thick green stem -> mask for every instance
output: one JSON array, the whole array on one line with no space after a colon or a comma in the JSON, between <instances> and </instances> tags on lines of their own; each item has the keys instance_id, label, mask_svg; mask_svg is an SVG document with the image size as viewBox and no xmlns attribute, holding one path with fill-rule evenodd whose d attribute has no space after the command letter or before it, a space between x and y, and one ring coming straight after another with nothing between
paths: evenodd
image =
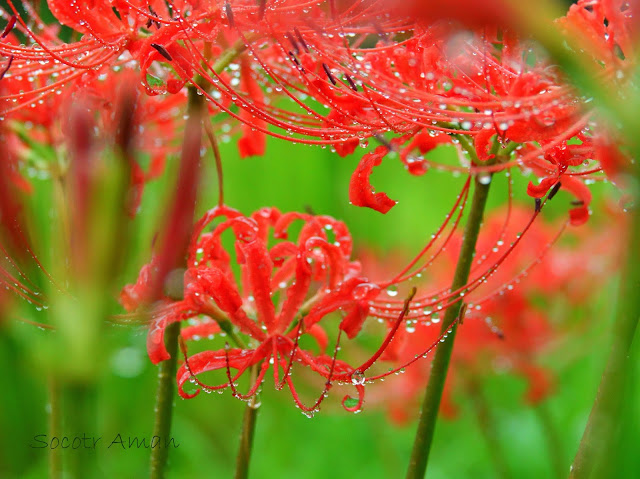
<instances>
[{"instance_id":1,"label":"thick green stem","mask_svg":"<svg viewBox=\"0 0 640 479\"><path fill-rule=\"evenodd\" d=\"M177 352L178 338L180 330L180 323L176 322L167 327L165 331L165 345L170 358L162 362L159 367L158 384L158 388L156 397L155 418L155 422L153 435L159 438L160 444L168 443L170 437L171 429L177 362ZM168 448L162 447L154 447L151 452L151 456L150 479L163 479L168 456Z\"/></svg>"},{"instance_id":2,"label":"thick green stem","mask_svg":"<svg viewBox=\"0 0 640 479\"><path fill-rule=\"evenodd\" d=\"M636 206L632 217L627 249L627 255L618 293L617 314L613 329L612 347L590 415L577 453L571 468L570 479L581 479L601 477L594 469L608 468L610 477L618 477L611 469L615 467L615 448L620 426L624 420L621 413L627 399L624 394L631 376L633 363L630 357L630 352L640 317L640 248L640 208Z\"/></svg>"},{"instance_id":3,"label":"thick green stem","mask_svg":"<svg viewBox=\"0 0 640 479\"><path fill-rule=\"evenodd\" d=\"M448 308L443 319L441 333L450 332L443 343L439 345L436 351L422 407L406 479L418 479L424 477L432 442L442 394L452 351L457 328L455 321L459 314L462 302L458 301ZM476 178L474 194L467 224L465 229L463 242L451 288L453 292L467 285L471 267L475 253L476 245L490 187L491 177L481 176Z\"/></svg>"},{"instance_id":4,"label":"thick green stem","mask_svg":"<svg viewBox=\"0 0 640 479\"><path fill-rule=\"evenodd\" d=\"M258 396L254 396L247 405L244 412L240 441L236 463L235 479L247 479L251 455L257 415L260 404Z\"/></svg>"}]
</instances>

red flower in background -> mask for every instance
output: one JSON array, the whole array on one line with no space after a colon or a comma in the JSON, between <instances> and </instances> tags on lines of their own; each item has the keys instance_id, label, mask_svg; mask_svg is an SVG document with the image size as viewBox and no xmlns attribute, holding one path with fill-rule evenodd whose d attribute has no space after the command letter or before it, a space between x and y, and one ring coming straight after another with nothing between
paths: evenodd
<instances>
[{"instance_id":1,"label":"red flower in background","mask_svg":"<svg viewBox=\"0 0 640 479\"><path fill-rule=\"evenodd\" d=\"M564 292L568 300L575 305L583 304L585 297L594 293L595 279L611 273L617 266L609 240L612 236L621 237L619 220L598 234L591 230L575 230L576 235L590 237L577 248L554 245L564 227L557 231L543 223L537 222L479 288L465 296L466 309L459 325L441 405L441 412L450 418L456 414L457 408L452 397L454 392L471 379L475 381L497 371L510 371L526 380L527 386L524 398L527 403L536 404L548 397L554 390L554 371L542 365L545 357L557 349L570 325L550 319L546 306L539 300L552 293ZM384 404L395 421L406 422L414 415L429 375L430 361L422 361L407 367L399 378L375 390L372 401ZM429 316L410 320L396 334L383 359L390 360L394 370L414 361L414 357L423 355L425 344L431 344L439 339L439 311ZM511 218L505 224L505 212L496 212L485 221L485 234L478 242L477 262L494 262L507 246L505 239L518 230L518 225L527 220L529 212L515 206L508 214ZM446 287L446 274L455 262L456 245L462 239L456 234L441 261L433 265L417 283L419 287ZM380 269L379 260L362 256L364 270L375 278L386 275L387 265Z\"/></svg>"}]
</instances>

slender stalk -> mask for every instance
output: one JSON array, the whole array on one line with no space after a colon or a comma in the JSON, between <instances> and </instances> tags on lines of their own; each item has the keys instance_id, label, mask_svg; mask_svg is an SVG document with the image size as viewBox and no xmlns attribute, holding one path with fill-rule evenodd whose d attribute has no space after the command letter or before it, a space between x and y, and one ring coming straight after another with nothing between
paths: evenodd
<instances>
[{"instance_id":1,"label":"slender stalk","mask_svg":"<svg viewBox=\"0 0 640 479\"><path fill-rule=\"evenodd\" d=\"M244 411L242 427L238 452L236 463L235 479L247 479L249 468L258 410L260 406L260 400L258 395L254 395L247 404ZM257 368L254 366L251 373L251 381L257 374Z\"/></svg>"},{"instance_id":2,"label":"slender stalk","mask_svg":"<svg viewBox=\"0 0 640 479\"><path fill-rule=\"evenodd\" d=\"M163 286L170 271L177 267L184 267L186 247L196 199L195 181L192 155L199 154L199 146L202 129L202 112L204 100L197 92L195 87L189 87L188 118L183 147L181 165L172 212L166 226L163 251L166 256L164 268L159 268L159 284ZM169 440L171 429L177 365L178 338L180 333L180 323L176 322L165 328L165 346L170 358L162 362L159 367L158 386L155 411L154 436L160 437L160 442ZM164 479L168 455L168 447L154 447L151 452L150 479ZM189 215L187 223L182 215ZM179 252L171 251L177 246ZM189 131L198 128L199 132Z\"/></svg>"},{"instance_id":3,"label":"slender stalk","mask_svg":"<svg viewBox=\"0 0 640 479\"><path fill-rule=\"evenodd\" d=\"M178 337L180 330L180 323L176 322L167 327L165 331L165 343L167 350L171 357L161 363L159 367L158 384L158 388L156 397L155 420L153 435L159 437L161 444L169 439L171 430L172 417L175 388L175 381L177 366L177 351ZM150 479L161 479L165 477L165 468L168 457L168 448L158 446L152 449L151 454L151 458Z\"/></svg>"},{"instance_id":4,"label":"slender stalk","mask_svg":"<svg viewBox=\"0 0 640 479\"><path fill-rule=\"evenodd\" d=\"M174 385L177 367L178 338L180 330L180 323L178 322L167 327L165 331L165 346L171 358L162 362L159 367L159 383L156 399L154 435L159 437L161 441L167 441L170 435L173 409ZM208 123L208 119L202 117L204 98L199 93L207 91L207 85L203 78L198 76L194 84L189 87L189 98L188 111L189 117L197 120L199 130L203 128L203 120ZM240 454L246 459L243 464L244 470L244 475L239 477L246 477L255 424L256 406L251 402L247 408L244 419L241 446L238 461L241 459ZM150 479L164 479L166 465L168 458L168 449L163 447L152 448L151 456ZM245 41L238 41L221 55L213 66L213 70L219 73L223 70L246 49ZM216 161L220 160L217 150L217 143L213 141L212 146L216 155ZM219 180L221 185L222 179L221 170L219 173ZM220 189L220 201L222 201L222 189ZM210 133L210 127L206 132ZM185 137L189 132L185 132Z\"/></svg>"},{"instance_id":5,"label":"slender stalk","mask_svg":"<svg viewBox=\"0 0 640 479\"><path fill-rule=\"evenodd\" d=\"M477 379L473 375L471 371L467 378L466 388L472 403L474 412L479 428L487 446L488 451L497 472L497 476L503 479L511 479L512 477L499 441L496 435L491 418L491 412Z\"/></svg>"},{"instance_id":6,"label":"slender stalk","mask_svg":"<svg viewBox=\"0 0 640 479\"><path fill-rule=\"evenodd\" d=\"M422 407L407 474L407 479L418 479L424 477L427 465L443 390L457 329L457 323L453 324L459 314L462 302L458 301L447 309L443 319L441 330L442 334L451 329L449 334L443 343L439 345L436 351ZM483 176L481 181L476 177L475 186L469 218L465 228L463 241L451 288L455 290L462 288L468 281L471 268L491 182Z\"/></svg>"},{"instance_id":7,"label":"slender stalk","mask_svg":"<svg viewBox=\"0 0 640 479\"><path fill-rule=\"evenodd\" d=\"M633 363L629 355L640 317L640 250L640 209L636 204L631 221L626 260L619 287L616 319L613 328L612 347L586 427L571 469L570 479L584 479L592 477L604 477L593 474L595 468L605 467L608 463L615 469L614 450L622 421L621 411L627 399L624 394L631 376ZM610 477L616 477L616 473L609 468Z\"/></svg>"}]
</instances>

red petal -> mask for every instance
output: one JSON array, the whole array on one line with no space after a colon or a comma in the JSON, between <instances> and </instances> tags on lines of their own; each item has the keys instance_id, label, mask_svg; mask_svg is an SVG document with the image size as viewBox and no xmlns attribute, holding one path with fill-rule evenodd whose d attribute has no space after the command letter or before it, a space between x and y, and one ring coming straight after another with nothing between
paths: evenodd
<instances>
[{"instance_id":1,"label":"red petal","mask_svg":"<svg viewBox=\"0 0 640 479\"><path fill-rule=\"evenodd\" d=\"M359 302L353 306L345 317L340 323L340 327L347 335L351 339L355 338L360 331L369 313L369 306L364 302Z\"/></svg>"},{"instance_id":2,"label":"red petal","mask_svg":"<svg viewBox=\"0 0 640 479\"><path fill-rule=\"evenodd\" d=\"M243 284L245 291L250 290L254 297L258 317L258 321L267 326L270 332L275 327L275 307L271 298L271 275L274 267L264 242L260 240L255 240L248 243L237 243L244 256L243 271L246 271L246 278L250 284Z\"/></svg>"},{"instance_id":3,"label":"red petal","mask_svg":"<svg viewBox=\"0 0 640 479\"><path fill-rule=\"evenodd\" d=\"M278 319L278 331L284 332L298 312L304 302L311 283L311 270L306 260L306 256L300 253L296 259L296 270L295 283L290 286L287 290L287 295Z\"/></svg>"},{"instance_id":4,"label":"red petal","mask_svg":"<svg viewBox=\"0 0 640 479\"><path fill-rule=\"evenodd\" d=\"M480 133L475 136L475 140L474 142L477 155L479 160L485 162L494 157L489 153L493 142L490 141L495 134L495 130L492 129L486 130L483 129Z\"/></svg>"},{"instance_id":5,"label":"red petal","mask_svg":"<svg viewBox=\"0 0 640 479\"><path fill-rule=\"evenodd\" d=\"M251 156L260 156L264 155L266 147L266 134L254 127L266 128L267 124L264 120L257 118L255 113L249 108L242 108L240 112L240 117L243 121L242 130L242 136L238 142L239 153L241 158L245 158ZM246 56L243 56L241 63L241 87L245 91L252 102L259 108L264 104L264 95L261 87L254 77L254 75L251 65Z\"/></svg>"},{"instance_id":6,"label":"red petal","mask_svg":"<svg viewBox=\"0 0 640 479\"><path fill-rule=\"evenodd\" d=\"M580 180L570 176L564 176L562 177L563 187L574 195L578 201L583 203L577 207L569 211L571 225L578 226L583 224L589 219L589 210L588 205L590 204L592 197L591 192L587 186Z\"/></svg>"},{"instance_id":7,"label":"red petal","mask_svg":"<svg viewBox=\"0 0 640 479\"><path fill-rule=\"evenodd\" d=\"M167 311L154 318L150 324L150 329L147 338L147 351L150 359L154 365L171 357L166 349L164 341L164 333L167 326L178 321L184 320L194 315L194 314L186 303L182 302L171 305ZM160 308L164 307L161 304Z\"/></svg>"},{"instance_id":8,"label":"red petal","mask_svg":"<svg viewBox=\"0 0 640 479\"><path fill-rule=\"evenodd\" d=\"M351 178L349 190L349 196L351 203L357 206L368 207L385 214L397 203L392 200L384 193L375 193L370 181L370 177L374 167L380 165L384 156L389 152L388 148L384 146L379 146L372 152L366 154L361 160Z\"/></svg>"},{"instance_id":9,"label":"red petal","mask_svg":"<svg viewBox=\"0 0 640 479\"><path fill-rule=\"evenodd\" d=\"M353 138L342 142L338 142L333 145L335 149L337 154L341 157L345 157L353 153L359 145L360 141L358 138Z\"/></svg>"},{"instance_id":10,"label":"red petal","mask_svg":"<svg viewBox=\"0 0 640 479\"><path fill-rule=\"evenodd\" d=\"M402 149L399 155L401 160L405 165L410 173L414 175L423 175L427 170L426 162L422 159L411 158L410 154L414 149L418 149L421 154L425 154L432 150L441 144L451 144L451 138L446 133L440 133L433 135L425 129L424 129L414 136L412 140L406 147Z\"/></svg>"},{"instance_id":11,"label":"red petal","mask_svg":"<svg viewBox=\"0 0 640 479\"><path fill-rule=\"evenodd\" d=\"M195 325L185 327L181 331L181 336L186 340L190 340L197 336L202 337L206 337L220 333L220 327L217 322L210 320L206 322L202 321Z\"/></svg>"},{"instance_id":12,"label":"red petal","mask_svg":"<svg viewBox=\"0 0 640 479\"><path fill-rule=\"evenodd\" d=\"M549 177L543 179L537 186L533 182L529 182L527 189L527 194L532 197L537 198L542 198L552 186L558 182L558 177Z\"/></svg>"}]
</instances>

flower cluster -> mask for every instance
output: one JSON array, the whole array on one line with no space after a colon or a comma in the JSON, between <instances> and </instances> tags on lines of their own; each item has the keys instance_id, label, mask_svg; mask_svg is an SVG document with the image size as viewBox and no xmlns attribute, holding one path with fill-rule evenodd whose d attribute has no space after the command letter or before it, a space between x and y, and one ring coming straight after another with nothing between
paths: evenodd
<instances>
[{"instance_id":1,"label":"flower cluster","mask_svg":"<svg viewBox=\"0 0 640 479\"><path fill-rule=\"evenodd\" d=\"M0 52L8 61L3 73L2 116L33 107L91 83L103 98L111 77L120 77L120 71L133 68L147 94L162 95L162 103L189 84L208 100L210 114L225 113L224 120L237 117L244 125L238 146L242 157L264 153L264 134L307 143L331 144L344 156L373 137L384 143L363 157L351 181L351 203L386 212L396 203L383 193L375 193L369 179L373 170L389 152L396 150L409 173L420 176L431 166L472 173L493 172L518 167L535 174L542 182L529 184L528 192L533 198L551 197L561 186L577 197L570 215L574 225L587 221L590 193L583 183L602 169L617 173L628 160L615 147L588 107L588 100L578 96L535 44L521 39L506 26L483 22L476 32L461 30L458 23L446 20L423 23L384 2L249 2L240 0L214 4L190 0L168 2L120 0L112 2L68 2L49 0L48 5L57 20L82 36L81 40L66 42L32 10L30 23L21 18L12 2ZM633 62L632 6L624 2L608 0L597 2L582 0L557 25L569 38L579 31L591 41L590 51L607 79L623 83ZM435 165L424 155L441 143L455 143L459 150L460 165ZM29 39L31 46L18 45L15 36Z\"/></svg>"},{"instance_id":2,"label":"flower cluster","mask_svg":"<svg viewBox=\"0 0 640 479\"><path fill-rule=\"evenodd\" d=\"M288 386L297 405L306 412L313 412L327 395L333 383L355 384L359 399L344 398L343 404L347 410L360 410L364 397L364 373L382 353L391 339L392 333L374 356L356 368L337 358L342 334L352 339L360 331L369 311L368 301L380 294L380 286L370 283L361 275L359 263L350 260L352 239L344 224L330 217L296 213L281 213L273 208L264 208L247 217L223 205L212 209L196 224L190 245L180 301L165 297L151 309L152 320L148 340L148 354L154 364L169 358L164 343L164 331L169 324L193 318L196 323L181 330L183 341L223 333L236 344L214 351L205 351L187 357L177 376L180 395L186 398L193 397L201 390L208 391L231 388L235 396L247 398L256 394L269 368L273 367L274 381L277 388ZM303 405L291 379L292 366L299 363L325 379L323 393L312 406ZM149 302L155 269L153 261L142 268L137 284L124 287L120 301L127 310L133 311ZM211 387L197 379L197 374L225 369L229 380ZM255 367L259 370L247 394L236 391L235 380ZM330 337L325 325L333 313L340 316L333 354L327 352ZM301 348L299 342L305 335L314 339L319 353ZM235 261L225 247L225 232L233 238ZM191 394L183 388L190 380L200 388ZM295 241L290 238L297 222L302 223ZM206 231L212 222L219 222L210 231ZM234 262L239 268L239 273L234 272Z\"/></svg>"}]
</instances>

